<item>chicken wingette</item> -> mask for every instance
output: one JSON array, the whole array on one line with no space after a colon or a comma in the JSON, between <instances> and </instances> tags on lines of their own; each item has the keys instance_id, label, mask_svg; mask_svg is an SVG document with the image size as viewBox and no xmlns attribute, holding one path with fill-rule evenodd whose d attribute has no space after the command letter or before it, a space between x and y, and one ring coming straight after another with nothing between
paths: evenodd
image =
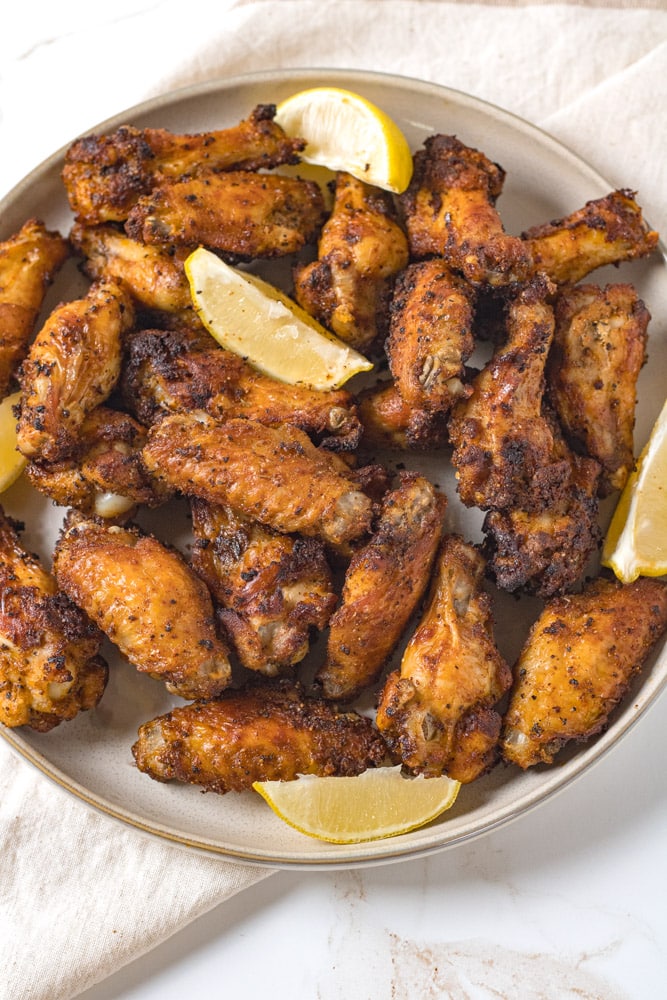
<instances>
[{"instance_id":1,"label":"chicken wingette","mask_svg":"<svg viewBox=\"0 0 667 1000\"><path fill-rule=\"evenodd\" d=\"M501 745L504 759L524 769L540 763L551 763L560 749L570 741L584 742L604 729L612 712L624 695L633 677L640 669L667 625L667 583L657 579L642 578L628 585L598 577L587 584L582 592L556 598L548 602L531 630L514 668L515 679L503 725Z\"/></svg>"},{"instance_id":2,"label":"chicken wingette","mask_svg":"<svg viewBox=\"0 0 667 1000\"><path fill-rule=\"evenodd\" d=\"M107 663L99 653L103 635L78 607L60 590L53 575L43 568L38 558L23 547L15 526L0 507L0 723L9 727L27 726L41 732L47 732L62 722L73 719L79 712L92 709L99 703L107 683Z\"/></svg>"},{"instance_id":3,"label":"chicken wingette","mask_svg":"<svg viewBox=\"0 0 667 1000\"><path fill-rule=\"evenodd\" d=\"M393 753L412 771L433 777L444 774L463 783L468 783L488 771L498 760L501 725L498 703L511 685L511 671L495 644L490 598L483 588L485 564L478 550L456 535L449 534L442 540L426 609L405 650L399 669L389 675L379 700L376 723Z\"/></svg>"},{"instance_id":4,"label":"chicken wingette","mask_svg":"<svg viewBox=\"0 0 667 1000\"><path fill-rule=\"evenodd\" d=\"M395 449L403 451L426 451L445 447L448 442L447 413L432 413L412 408L405 402L393 380L379 380L375 385L361 391L358 395L359 414L363 428L362 442L364 447L377 447Z\"/></svg>"},{"instance_id":5,"label":"chicken wingette","mask_svg":"<svg viewBox=\"0 0 667 1000\"><path fill-rule=\"evenodd\" d=\"M231 669L226 647L216 632L212 600L206 586L178 552L137 528L103 524L99 521L69 514L57 543L54 556L54 570L59 586L99 627L138 670L164 682L169 691L184 698L205 698L219 694L231 681Z\"/></svg>"}]
</instances>

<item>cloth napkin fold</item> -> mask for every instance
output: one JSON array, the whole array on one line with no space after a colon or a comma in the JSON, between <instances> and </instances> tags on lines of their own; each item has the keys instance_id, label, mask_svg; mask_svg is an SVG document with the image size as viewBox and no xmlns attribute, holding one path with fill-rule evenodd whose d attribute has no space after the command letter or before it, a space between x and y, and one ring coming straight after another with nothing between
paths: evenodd
<instances>
[{"instance_id":1,"label":"cloth napkin fold","mask_svg":"<svg viewBox=\"0 0 667 1000\"><path fill-rule=\"evenodd\" d=\"M183 3L117 0L112 7L75 0L65 4L33 4L0 38L0 193L4 193L40 160L98 122L142 100L185 85L270 68L317 67L377 70L430 80L498 104L545 128L596 167L613 185L636 188L646 216L656 228L666 231L664 109L667 104L667 13L662 0L576 3L522 2L447 3L424 0L231 0L191 12L185 31ZM0 1000L68 1000L153 947L199 915L271 873L267 870L204 857L146 836L93 811L51 783L0 743Z\"/></svg>"}]
</instances>

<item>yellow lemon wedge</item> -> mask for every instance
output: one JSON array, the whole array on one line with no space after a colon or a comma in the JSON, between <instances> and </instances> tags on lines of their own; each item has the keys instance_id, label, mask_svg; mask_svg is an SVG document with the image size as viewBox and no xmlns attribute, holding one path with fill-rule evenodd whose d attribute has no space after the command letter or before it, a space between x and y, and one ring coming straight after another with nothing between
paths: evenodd
<instances>
[{"instance_id":1,"label":"yellow lemon wedge","mask_svg":"<svg viewBox=\"0 0 667 1000\"><path fill-rule=\"evenodd\" d=\"M306 146L300 157L307 163L321 165L335 171L344 171L363 181L394 193L402 193L408 186L413 172L413 160L408 142L398 125L382 110L358 94L337 87L319 87L297 92L278 105L275 120L289 136L306 140Z\"/></svg>"},{"instance_id":2,"label":"yellow lemon wedge","mask_svg":"<svg viewBox=\"0 0 667 1000\"><path fill-rule=\"evenodd\" d=\"M603 546L602 564L612 569L617 578L627 584L642 576L660 576L667 573L667 406L666 402L639 457L636 468L628 478L611 521Z\"/></svg>"},{"instance_id":3,"label":"yellow lemon wedge","mask_svg":"<svg viewBox=\"0 0 667 1000\"><path fill-rule=\"evenodd\" d=\"M221 346L247 359L255 368L283 382L323 390L338 388L355 374L373 369L372 363L325 329L281 291L254 275L244 273L228 265L212 252L200 247L187 258L184 264L194 307L203 324Z\"/></svg>"},{"instance_id":4,"label":"yellow lemon wedge","mask_svg":"<svg viewBox=\"0 0 667 1000\"><path fill-rule=\"evenodd\" d=\"M13 406L17 404L20 398L20 392L16 392L4 398L0 403L0 493L8 489L20 476L27 464L27 459L17 450L16 426L17 420L13 413Z\"/></svg>"},{"instance_id":5,"label":"yellow lemon wedge","mask_svg":"<svg viewBox=\"0 0 667 1000\"><path fill-rule=\"evenodd\" d=\"M369 769L354 777L322 777L303 775L292 781L274 781L254 782L253 787L265 800L279 818L302 833L331 843L350 844L396 836L411 831L434 820L454 804L461 784L447 777L423 778L405 778L398 766Z\"/></svg>"}]
</instances>

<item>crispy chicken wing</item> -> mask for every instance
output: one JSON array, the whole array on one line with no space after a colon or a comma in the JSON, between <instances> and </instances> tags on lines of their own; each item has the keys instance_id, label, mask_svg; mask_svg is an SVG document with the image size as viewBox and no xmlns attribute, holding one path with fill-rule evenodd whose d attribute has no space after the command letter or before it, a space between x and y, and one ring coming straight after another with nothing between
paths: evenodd
<instances>
[{"instance_id":1,"label":"crispy chicken wing","mask_svg":"<svg viewBox=\"0 0 667 1000\"><path fill-rule=\"evenodd\" d=\"M295 253L314 240L324 219L324 201L319 185L296 177L238 171L224 173L201 173L193 177L161 185L139 199L128 215L125 227L128 236L142 243L194 246L202 245L238 259L273 258Z\"/></svg>"},{"instance_id":2,"label":"crispy chicken wing","mask_svg":"<svg viewBox=\"0 0 667 1000\"><path fill-rule=\"evenodd\" d=\"M276 530L320 538L334 546L341 546L363 535L371 527L372 501L351 480L342 463L334 461L335 457L317 448L301 430L287 425L277 428L267 427L253 420L239 419L217 422L203 414L176 414L166 417L151 429L143 454L144 463L153 477L183 493L223 505Z\"/></svg>"},{"instance_id":3,"label":"crispy chicken wing","mask_svg":"<svg viewBox=\"0 0 667 1000\"><path fill-rule=\"evenodd\" d=\"M418 258L440 256L454 270L461 272L473 286L502 286L527 279L532 267L529 250L520 238L505 234L495 203L502 190L505 172L499 165L492 162L481 152L466 146L454 136L434 135L427 138L422 149L415 154L412 180L406 192L399 199L407 230L411 257Z\"/></svg>"},{"instance_id":4,"label":"crispy chicken wing","mask_svg":"<svg viewBox=\"0 0 667 1000\"><path fill-rule=\"evenodd\" d=\"M15 525L0 508L0 723L8 727L28 726L43 733L97 705L104 692L107 680L107 664L99 654L102 636L98 629L58 588L54 577L43 568L37 557L26 551L20 541Z\"/></svg>"},{"instance_id":5,"label":"crispy chicken wing","mask_svg":"<svg viewBox=\"0 0 667 1000\"><path fill-rule=\"evenodd\" d=\"M345 576L341 604L330 620L326 661L316 674L316 680L326 698L349 701L376 681L420 601L427 586L431 569L440 538L446 500L425 478L414 473L404 473L397 487L385 496L375 530L369 541L353 555Z\"/></svg>"},{"instance_id":6,"label":"crispy chicken wing","mask_svg":"<svg viewBox=\"0 0 667 1000\"><path fill-rule=\"evenodd\" d=\"M547 367L547 378L550 396L564 430L573 443L601 464L603 471L601 486L602 496L622 488L634 466L634 429L637 379L646 357L647 330L650 315L634 288L627 284L607 285L604 289L588 284L562 290L555 303L556 324L554 340Z\"/></svg>"},{"instance_id":7,"label":"crispy chicken wing","mask_svg":"<svg viewBox=\"0 0 667 1000\"><path fill-rule=\"evenodd\" d=\"M0 244L0 399L7 395L12 379L17 375L17 368L26 355L35 324L47 290L69 253L67 241L57 232L47 230L42 221L31 219L26 221L19 231Z\"/></svg>"},{"instance_id":8,"label":"crispy chicken wing","mask_svg":"<svg viewBox=\"0 0 667 1000\"><path fill-rule=\"evenodd\" d=\"M77 606L81 607L138 670L164 682L169 691L185 698L209 697L219 694L231 680L231 670L227 652L215 629L212 600L206 587L180 554L137 528L103 524L95 520L70 515L57 544L54 559L54 571L59 585Z\"/></svg>"},{"instance_id":9,"label":"crispy chicken wing","mask_svg":"<svg viewBox=\"0 0 667 1000\"><path fill-rule=\"evenodd\" d=\"M307 654L311 629L324 629L337 601L323 546L318 540L277 533L224 507L193 498L191 504L194 539L191 560L193 567L206 584L219 608L219 617L244 667L272 676L291 668Z\"/></svg>"},{"instance_id":10,"label":"crispy chicken wing","mask_svg":"<svg viewBox=\"0 0 667 1000\"><path fill-rule=\"evenodd\" d=\"M569 741L585 741L605 728L611 713L625 694L631 679L641 668L651 649L667 625L667 583L643 577L628 586L599 577L587 585L582 593L555 598L548 603L531 630L515 667L515 680L503 726L502 749L504 759L525 768L541 763L551 763L557 752Z\"/></svg>"},{"instance_id":11,"label":"crispy chicken wing","mask_svg":"<svg viewBox=\"0 0 667 1000\"><path fill-rule=\"evenodd\" d=\"M89 223L124 220L139 197L150 192L156 184L207 170L258 170L298 161L298 154L305 144L302 140L288 138L274 121L275 105L259 105L247 119L227 129L188 135L175 134L163 129L139 129L126 125L107 135L90 135L77 140L67 151L62 177L72 209L78 218Z\"/></svg>"},{"instance_id":12,"label":"crispy chicken wing","mask_svg":"<svg viewBox=\"0 0 667 1000\"><path fill-rule=\"evenodd\" d=\"M388 194L343 172L337 174L333 210L324 226L319 240L317 261L298 266L294 278L296 297L301 306L346 342L363 352L386 335L392 280L408 263L407 238L396 220L392 202Z\"/></svg>"},{"instance_id":13,"label":"crispy chicken wing","mask_svg":"<svg viewBox=\"0 0 667 1000\"><path fill-rule=\"evenodd\" d=\"M53 311L36 337L20 370L22 395L17 435L19 450L30 459L56 461L71 454L75 450L82 424L89 413L108 398L118 379L121 367L122 335L131 326L134 316L132 303L126 291L117 282L94 283L85 298L61 304Z\"/></svg>"},{"instance_id":14,"label":"crispy chicken wing","mask_svg":"<svg viewBox=\"0 0 667 1000\"><path fill-rule=\"evenodd\" d=\"M447 414L431 413L411 408L404 400L393 380L385 379L359 393L358 398L359 413L363 429L362 442L365 447L376 447L412 451L425 451L444 447L448 442Z\"/></svg>"},{"instance_id":15,"label":"crispy chicken wing","mask_svg":"<svg viewBox=\"0 0 667 1000\"><path fill-rule=\"evenodd\" d=\"M497 704L511 684L511 672L495 645L490 600L483 590L484 560L475 548L455 535L447 535L442 543L426 610L404 653L400 669L390 674L381 695L377 715L377 725L391 749L410 770L430 776L445 774L466 784L489 770L497 760L501 720Z\"/></svg>"},{"instance_id":16,"label":"crispy chicken wing","mask_svg":"<svg viewBox=\"0 0 667 1000\"><path fill-rule=\"evenodd\" d=\"M207 790L222 793L247 790L257 780L292 780L303 774L353 776L384 761L386 747L369 719L354 712L341 713L327 702L304 696L299 687L286 682L265 682L229 691L217 699L179 707L141 726L132 751L139 769L157 781L175 780L203 786Z\"/></svg>"}]
</instances>

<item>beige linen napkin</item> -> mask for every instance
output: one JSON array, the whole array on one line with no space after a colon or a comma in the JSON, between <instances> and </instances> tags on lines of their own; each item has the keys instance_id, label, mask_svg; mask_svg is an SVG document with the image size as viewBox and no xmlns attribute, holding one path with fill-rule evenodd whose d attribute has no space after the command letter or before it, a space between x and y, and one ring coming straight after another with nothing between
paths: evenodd
<instances>
[{"instance_id":1,"label":"beige linen napkin","mask_svg":"<svg viewBox=\"0 0 667 1000\"><path fill-rule=\"evenodd\" d=\"M31 4L29 12L0 37L0 189L3 193L42 158L105 118L141 100L187 84L273 67L344 67L390 72L435 81L498 104L546 128L593 164L614 185L633 186L653 225L667 232L664 193L667 20L663 0L575 3L444 3L421 0L229 0L207 7L183 29L183 3L118 0L111 6L78 1L64 4ZM68 1000L160 942L196 917L270 872L203 857L147 837L94 812L46 780L0 742L0 1000Z\"/></svg>"}]
</instances>

